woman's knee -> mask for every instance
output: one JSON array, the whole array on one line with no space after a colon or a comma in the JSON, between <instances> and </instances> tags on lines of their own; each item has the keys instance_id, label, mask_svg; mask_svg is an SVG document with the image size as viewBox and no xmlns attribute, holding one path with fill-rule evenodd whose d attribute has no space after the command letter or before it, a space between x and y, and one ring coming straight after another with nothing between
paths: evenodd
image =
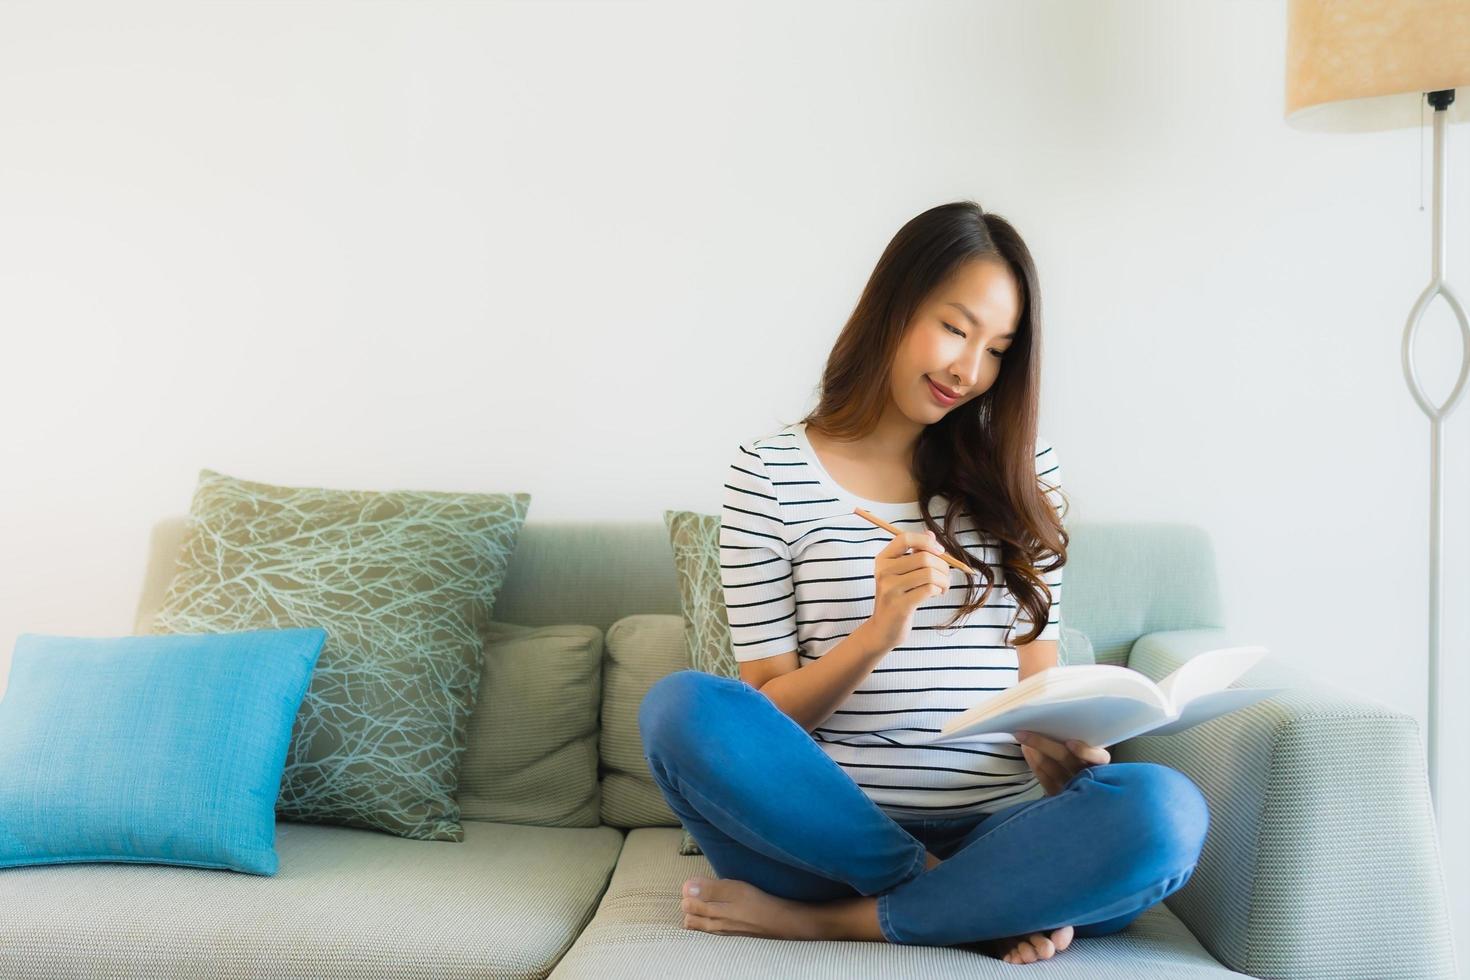
<instances>
[{"instance_id":1,"label":"woman's knee","mask_svg":"<svg viewBox=\"0 0 1470 980\"><path fill-rule=\"evenodd\" d=\"M1210 819L1207 801L1199 787L1184 773L1175 768L1157 763L1140 762L1136 763L1116 763L1097 768L1097 778L1127 791L1119 797L1128 823L1139 830L1140 836L1164 864L1180 871L1192 867L1198 860L1208 831Z\"/></svg>"},{"instance_id":2,"label":"woman's knee","mask_svg":"<svg viewBox=\"0 0 1470 980\"><path fill-rule=\"evenodd\" d=\"M638 715L640 736L646 751L666 739L680 740L692 737L692 724L703 718L702 729L707 729L711 715L712 702L719 694L725 679L707 672L694 669L683 669L663 676L651 686L640 704Z\"/></svg>"}]
</instances>

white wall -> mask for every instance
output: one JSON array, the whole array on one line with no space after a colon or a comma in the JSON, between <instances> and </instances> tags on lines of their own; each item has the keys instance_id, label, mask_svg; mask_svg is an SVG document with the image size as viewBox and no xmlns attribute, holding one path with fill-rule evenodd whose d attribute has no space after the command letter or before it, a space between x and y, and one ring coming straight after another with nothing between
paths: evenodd
<instances>
[{"instance_id":1,"label":"white wall","mask_svg":"<svg viewBox=\"0 0 1470 980\"><path fill-rule=\"evenodd\" d=\"M531 522L593 517L658 521L665 507L717 510L729 448L807 410L826 353L882 248L904 221L934 204L968 197L1016 222L1038 259L1046 314L1043 429L1061 454L1076 519L1196 521L1215 536L1231 627L1328 679L1426 721L1428 425L1407 391L1399 358L1404 320L1430 269L1430 137L1414 128L1372 135L1299 133L1282 121L1285 3L1250 0L1032 3L449 3L0 5L0 512L0 656L21 632L128 633L152 522L185 511L200 467L287 485L531 492ZM1463 828L1468 812L1464 662L1470 636L1469 407L1447 424L1445 685L1453 712L1443 745L1443 824ZM1470 142L1461 125L1450 132L1448 278L1470 300ZM1450 389L1458 348L1443 301L1436 301L1423 376L1438 400ZM1444 841L1463 953L1470 960L1470 845L1453 832Z\"/></svg>"}]
</instances>

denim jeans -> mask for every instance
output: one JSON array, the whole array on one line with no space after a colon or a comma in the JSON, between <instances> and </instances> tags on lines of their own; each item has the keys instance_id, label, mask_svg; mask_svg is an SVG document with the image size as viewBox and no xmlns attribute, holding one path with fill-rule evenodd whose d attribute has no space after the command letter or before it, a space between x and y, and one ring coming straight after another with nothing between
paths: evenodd
<instances>
[{"instance_id":1,"label":"denim jeans","mask_svg":"<svg viewBox=\"0 0 1470 980\"><path fill-rule=\"evenodd\" d=\"M754 687L738 679L685 669L657 680L640 704L639 723L646 761L668 804L703 850L718 877L745 881L772 895L808 902L876 895L880 929L890 943L946 946L1046 931L1071 924L1080 938L1116 932L1190 880L1210 824L1207 803L1199 788L1180 770L1154 763L1114 763L1084 767L1057 793L978 815L918 820L895 819L884 812L803 728ZM925 869L926 848L943 861L934 869Z\"/></svg>"}]
</instances>

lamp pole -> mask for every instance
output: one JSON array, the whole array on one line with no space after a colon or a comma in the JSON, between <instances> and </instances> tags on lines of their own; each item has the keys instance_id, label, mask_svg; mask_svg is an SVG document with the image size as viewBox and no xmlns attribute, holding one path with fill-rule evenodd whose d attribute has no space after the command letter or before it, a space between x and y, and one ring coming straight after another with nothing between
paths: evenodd
<instances>
[{"instance_id":1,"label":"lamp pole","mask_svg":"<svg viewBox=\"0 0 1470 980\"><path fill-rule=\"evenodd\" d=\"M1438 750L1441 721L1440 655L1441 573L1444 534L1442 520L1443 476L1443 422L1463 394L1470 371L1470 325L1461 304L1444 278L1443 259L1445 248L1445 196L1444 181L1446 150L1445 128L1446 112L1456 96L1454 88L1425 93L1433 110L1433 152L1432 259L1430 280L1419 296L1406 322L1402 346L1402 365L1412 396L1430 421L1430 524L1428 618L1428 780L1437 826L1441 825L1439 818ZM1460 330L1462 360L1458 380L1442 406L1434 406L1425 396L1415 367L1413 344L1425 311L1435 295L1442 295L1454 314Z\"/></svg>"}]
</instances>

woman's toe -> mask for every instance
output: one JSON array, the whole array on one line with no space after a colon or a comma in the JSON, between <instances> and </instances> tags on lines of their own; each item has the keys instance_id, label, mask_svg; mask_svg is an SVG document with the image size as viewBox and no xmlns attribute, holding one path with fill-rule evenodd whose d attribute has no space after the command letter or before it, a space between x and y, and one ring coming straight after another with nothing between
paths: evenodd
<instances>
[{"instance_id":1,"label":"woman's toe","mask_svg":"<svg viewBox=\"0 0 1470 980\"><path fill-rule=\"evenodd\" d=\"M1038 933L1030 936L1028 941L1040 958L1050 958L1056 951L1053 942L1044 934Z\"/></svg>"}]
</instances>

